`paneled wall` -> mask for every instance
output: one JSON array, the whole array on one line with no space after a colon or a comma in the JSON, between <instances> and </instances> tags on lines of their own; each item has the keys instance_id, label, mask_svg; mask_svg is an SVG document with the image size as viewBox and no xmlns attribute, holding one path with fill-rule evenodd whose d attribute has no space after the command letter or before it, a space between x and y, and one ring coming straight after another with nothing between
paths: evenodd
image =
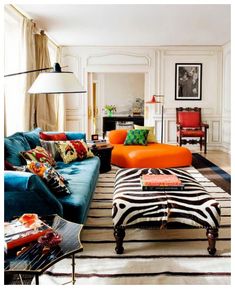
<instances>
[{"instance_id":1,"label":"paneled wall","mask_svg":"<svg viewBox=\"0 0 235 289\"><path fill-rule=\"evenodd\" d=\"M192 47L188 46L154 47L64 47L62 50L63 65L69 65L70 70L74 71L82 82L85 87L87 87L88 81L88 72L104 73L105 72L140 72L145 74L145 82L144 93L145 101L149 100L153 94L164 94L164 142L169 143L176 143L175 108L179 106L198 106L202 108L203 120L209 124L208 149L230 149L230 104L230 45L224 47L214 46L196 46ZM202 101L179 101L175 100L175 63L202 63ZM87 97L85 93L84 95L79 95L77 100L74 96L69 97L66 103L67 129L81 129L87 131ZM160 139L161 123L161 106L145 105L145 123L149 125L155 125L158 139Z\"/></svg>"}]
</instances>

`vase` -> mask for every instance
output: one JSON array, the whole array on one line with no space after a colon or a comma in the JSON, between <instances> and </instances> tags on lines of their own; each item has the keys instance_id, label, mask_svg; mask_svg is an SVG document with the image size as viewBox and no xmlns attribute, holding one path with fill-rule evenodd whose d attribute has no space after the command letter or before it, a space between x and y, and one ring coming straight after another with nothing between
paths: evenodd
<instances>
[{"instance_id":1,"label":"vase","mask_svg":"<svg viewBox=\"0 0 235 289\"><path fill-rule=\"evenodd\" d=\"M107 112L108 116L108 117L112 117L113 115L113 111L108 110Z\"/></svg>"}]
</instances>

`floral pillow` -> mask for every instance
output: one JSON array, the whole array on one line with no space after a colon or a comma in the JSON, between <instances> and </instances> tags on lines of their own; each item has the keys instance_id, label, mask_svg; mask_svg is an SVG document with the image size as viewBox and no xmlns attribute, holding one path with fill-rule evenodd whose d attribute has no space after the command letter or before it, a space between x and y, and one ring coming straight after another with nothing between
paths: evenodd
<instances>
[{"instance_id":1,"label":"floral pillow","mask_svg":"<svg viewBox=\"0 0 235 289\"><path fill-rule=\"evenodd\" d=\"M37 175L42 178L42 179L50 189L56 196L62 196L71 194L71 193L67 187L67 185L66 187L67 182L59 172L57 171L47 163L43 163L32 161L27 164L27 170Z\"/></svg>"},{"instance_id":2,"label":"floral pillow","mask_svg":"<svg viewBox=\"0 0 235 289\"><path fill-rule=\"evenodd\" d=\"M36 148L23 152L21 152L21 154L27 162L28 161L32 161L44 163L48 163L49 165L54 166L56 165L56 163L54 159L49 152L46 151L43 147L37 146Z\"/></svg>"},{"instance_id":3,"label":"floral pillow","mask_svg":"<svg viewBox=\"0 0 235 289\"><path fill-rule=\"evenodd\" d=\"M69 141L60 141L56 142L56 146L58 151L59 151L60 155L64 162L65 163L69 163L76 160L82 160L88 157L90 157L94 156L90 150L88 148L86 143L82 140L71 140Z\"/></svg>"},{"instance_id":4,"label":"floral pillow","mask_svg":"<svg viewBox=\"0 0 235 289\"><path fill-rule=\"evenodd\" d=\"M149 131L150 130L140 129L136 129L132 130L129 130L126 137L124 144L125 145L147 145L147 139Z\"/></svg>"}]
</instances>

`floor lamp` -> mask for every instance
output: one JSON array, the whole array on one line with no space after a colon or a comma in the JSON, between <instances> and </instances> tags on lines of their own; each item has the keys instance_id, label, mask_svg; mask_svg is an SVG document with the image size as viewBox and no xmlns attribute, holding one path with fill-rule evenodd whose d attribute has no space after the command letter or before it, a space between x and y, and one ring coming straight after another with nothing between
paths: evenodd
<instances>
[{"instance_id":1,"label":"floor lamp","mask_svg":"<svg viewBox=\"0 0 235 289\"><path fill-rule=\"evenodd\" d=\"M59 63L55 63L53 67L31 70L12 74L4 75L4 77L8 77L23 74L41 71L49 70L54 69L50 72L41 72L35 80L32 85L28 91L28 93L33 94L57 94L62 93L60 94L67 93L86 93L79 81L76 77L72 72L62 71Z\"/></svg>"},{"instance_id":2,"label":"floor lamp","mask_svg":"<svg viewBox=\"0 0 235 289\"><path fill-rule=\"evenodd\" d=\"M163 101L164 95L153 95L151 100L146 102L148 104L161 104L161 143L163 143L163 121L164 107L164 103Z\"/></svg>"}]
</instances>

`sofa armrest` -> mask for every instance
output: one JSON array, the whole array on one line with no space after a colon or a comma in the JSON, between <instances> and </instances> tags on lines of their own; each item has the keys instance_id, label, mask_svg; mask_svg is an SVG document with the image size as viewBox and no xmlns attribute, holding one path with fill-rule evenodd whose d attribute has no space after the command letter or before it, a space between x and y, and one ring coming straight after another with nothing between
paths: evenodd
<instances>
[{"instance_id":1,"label":"sofa armrest","mask_svg":"<svg viewBox=\"0 0 235 289\"><path fill-rule=\"evenodd\" d=\"M61 204L56 197L52 194L48 188L41 179L40 177L31 173L24 172L8 171L4 171L4 214L5 220L9 220L16 216L19 216L25 213L36 213L41 216L46 215L53 214L57 214L63 217L63 209Z\"/></svg>"}]
</instances>

